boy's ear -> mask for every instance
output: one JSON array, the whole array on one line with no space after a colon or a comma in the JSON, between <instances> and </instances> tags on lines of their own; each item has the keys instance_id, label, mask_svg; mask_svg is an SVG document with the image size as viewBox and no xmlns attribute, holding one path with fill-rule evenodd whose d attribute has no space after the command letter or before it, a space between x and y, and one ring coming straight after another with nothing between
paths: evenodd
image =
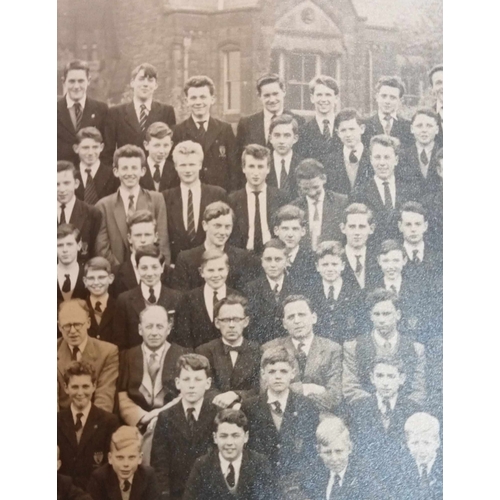
<instances>
[{"instance_id":1,"label":"boy's ear","mask_svg":"<svg viewBox=\"0 0 500 500\"><path fill-rule=\"evenodd\" d=\"M139 458L138 460L138 464L142 464L143 458L143 452L140 452Z\"/></svg>"},{"instance_id":2,"label":"boy's ear","mask_svg":"<svg viewBox=\"0 0 500 500\"><path fill-rule=\"evenodd\" d=\"M179 377L176 377L175 380L175 385L177 390L180 390L179 383L180 381Z\"/></svg>"},{"instance_id":3,"label":"boy's ear","mask_svg":"<svg viewBox=\"0 0 500 500\"><path fill-rule=\"evenodd\" d=\"M100 143L99 150L99 152L100 154L103 150L105 145L103 144L105 143Z\"/></svg>"},{"instance_id":4,"label":"boy's ear","mask_svg":"<svg viewBox=\"0 0 500 500\"><path fill-rule=\"evenodd\" d=\"M362 136L364 134L366 127L366 125L365 124L361 124L360 127Z\"/></svg>"},{"instance_id":5,"label":"boy's ear","mask_svg":"<svg viewBox=\"0 0 500 500\"><path fill-rule=\"evenodd\" d=\"M374 377L372 372L371 371L369 375L370 381L373 385L374 383Z\"/></svg>"},{"instance_id":6,"label":"boy's ear","mask_svg":"<svg viewBox=\"0 0 500 500\"><path fill-rule=\"evenodd\" d=\"M402 221L398 221L398 228L401 233L402 231L402 226L403 228L402 224Z\"/></svg>"},{"instance_id":7,"label":"boy's ear","mask_svg":"<svg viewBox=\"0 0 500 500\"><path fill-rule=\"evenodd\" d=\"M345 225L344 223L340 223L339 226L342 233L345 234Z\"/></svg>"},{"instance_id":8,"label":"boy's ear","mask_svg":"<svg viewBox=\"0 0 500 500\"><path fill-rule=\"evenodd\" d=\"M210 389L210 388L212 384L212 379L213 378L209 377L208 376L206 386L206 390Z\"/></svg>"},{"instance_id":9,"label":"boy's ear","mask_svg":"<svg viewBox=\"0 0 500 500\"><path fill-rule=\"evenodd\" d=\"M247 443L249 439L249 431L245 431L244 436L244 443Z\"/></svg>"},{"instance_id":10,"label":"boy's ear","mask_svg":"<svg viewBox=\"0 0 500 500\"><path fill-rule=\"evenodd\" d=\"M108 275L109 279L109 284L111 285L113 282L115 278L115 275L112 273L111 273Z\"/></svg>"},{"instance_id":11,"label":"boy's ear","mask_svg":"<svg viewBox=\"0 0 500 500\"><path fill-rule=\"evenodd\" d=\"M113 173L116 178L119 178L118 169L117 169L113 167Z\"/></svg>"},{"instance_id":12,"label":"boy's ear","mask_svg":"<svg viewBox=\"0 0 500 500\"><path fill-rule=\"evenodd\" d=\"M141 167L141 172L140 177L144 176L146 172L146 167L144 166Z\"/></svg>"},{"instance_id":13,"label":"boy's ear","mask_svg":"<svg viewBox=\"0 0 500 500\"><path fill-rule=\"evenodd\" d=\"M79 144L73 144L72 148L75 153L78 154Z\"/></svg>"},{"instance_id":14,"label":"boy's ear","mask_svg":"<svg viewBox=\"0 0 500 500\"><path fill-rule=\"evenodd\" d=\"M75 185L77 190L80 185L80 180L77 178L75 178Z\"/></svg>"}]
</instances>

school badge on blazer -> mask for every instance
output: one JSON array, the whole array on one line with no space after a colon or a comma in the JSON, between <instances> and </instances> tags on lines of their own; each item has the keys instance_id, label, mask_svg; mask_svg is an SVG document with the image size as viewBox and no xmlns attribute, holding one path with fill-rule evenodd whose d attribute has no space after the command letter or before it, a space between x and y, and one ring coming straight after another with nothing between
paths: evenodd
<instances>
[{"instance_id":1,"label":"school badge on blazer","mask_svg":"<svg viewBox=\"0 0 500 500\"><path fill-rule=\"evenodd\" d=\"M219 157L223 159L227 158L226 157L226 149L225 145L219 145Z\"/></svg>"},{"instance_id":2,"label":"school badge on blazer","mask_svg":"<svg viewBox=\"0 0 500 500\"><path fill-rule=\"evenodd\" d=\"M302 450L304 441L303 438L295 438L294 443L294 447L296 452L300 452Z\"/></svg>"},{"instance_id":3,"label":"school badge on blazer","mask_svg":"<svg viewBox=\"0 0 500 500\"><path fill-rule=\"evenodd\" d=\"M82 241L81 243L81 247L80 254L82 257L86 257L88 254L88 242Z\"/></svg>"},{"instance_id":4,"label":"school badge on blazer","mask_svg":"<svg viewBox=\"0 0 500 500\"><path fill-rule=\"evenodd\" d=\"M101 451L97 451L99 452L94 452L93 458L94 460L94 467L99 467L102 463L104 457L104 453Z\"/></svg>"},{"instance_id":5,"label":"school badge on blazer","mask_svg":"<svg viewBox=\"0 0 500 500\"><path fill-rule=\"evenodd\" d=\"M408 319L408 326L410 330L415 330L418 324L418 318L414 316L413 316Z\"/></svg>"}]
</instances>

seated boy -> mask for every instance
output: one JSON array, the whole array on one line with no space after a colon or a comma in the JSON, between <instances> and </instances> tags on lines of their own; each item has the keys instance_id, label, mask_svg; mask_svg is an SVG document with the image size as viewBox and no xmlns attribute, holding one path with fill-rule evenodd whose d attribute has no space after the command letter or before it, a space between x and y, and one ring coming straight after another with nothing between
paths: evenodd
<instances>
[{"instance_id":1,"label":"seated boy","mask_svg":"<svg viewBox=\"0 0 500 500\"><path fill-rule=\"evenodd\" d=\"M114 343L122 350L142 344L142 339L138 332L139 318L140 313L149 305L161 305L173 316L178 308L181 297L180 293L162 285L161 279L164 271L165 259L156 245L146 245L135 253L137 267L140 279L140 285L120 295L117 300L113 327L114 335Z\"/></svg>"},{"instance_id":2,"label":"seated boy","mask_svg":"<svg viewBox=\"0 0 500 500\"><path fill-rule=\"evenodd\" d=\"M264 351L261 361L261 374L265 390L262 394L243 402L241 409L248 418L249 440L248 447L266 456L271 463L271 473L275 478L286 499L288 492L298 488L298 477L305 467L310 467L316 455L315 444L315 433L319 420L318 412L311 401L306 397L290 390L290 385L297 372L297 362L294 355L284 347L277 347Z\"/></svg>"},{"instance_id":3,"label":"seated boy","mask_svg":"<svg viewBox=\"0 0 500 500\"><path fill-rule=\"evenodd\" d=\"M83 281L88 292L86 299L87 307L88 305L91 321L91 325L89 329L89 336L109 342L113 341L113 322L115 310L115 299L109 295L109 287L113 283L114 277L109 263L104 257L94 257L84 265Z\"/></svg>"},{"instance_id":4,"label":"seated boy","mask_svg":"<svg viewBox=\"0 0 500 500\"><path fill-rule=\"evenodd\" d=\"M67 367L64 373L64 389L70 401L69 407L58 412L57 417L57 438L61 464L60 473L71 477L76 486L86 489L88 481L92 472L101 465L106 462L112 433L118 428L119 424L117 416L95 406L92 402L92 398L96 389L96 373L92 366L85 362L73 361Z\"/></svg>"},{"instance_id":5,"label":"seated boy","mask_svg":"<svg viewBox=\"0 0 500 500\"><path fill-rule=\"evenodd\" d=\"M145 133L144 147L147 154L145 175L140 179L140 185L146 190L161 192L178 184L178 179L174 169L172 161L169 157L172 146L172 131L168 125L162 122L155 122L148 127Z\"/></svg>"},{"instance_id":6,"label":"seated boy","mask_svg":"<svg viewBox=\"0 0 500 500\"><path fill-rule=\"evenodd\" d=\"M213 446L213 424L217 411L217 407L213 405L204 397L211 384L210 365L206 357L196 354L185 354L179 358L176 368L176 386L180 393L181 400L170 408L163 411L159 414L153 437L151 464L157 472L161 492L167 498L174 500L181 499L192 467L197 458L207 453Z\"/></svg>"},{"instance_id":7,"label":"seated boy","mask_svg":"<svg viewBox=\"0 0 500 500\"><path fill-rule=\"evenodd\" d=\"M102 212L102 221L96 243L96 250L98 254L108 259L112 266L116 266L124 262L129 256L129 247L127 237L127 220L135 211L145 209L150 211L157 222L158 239L161 252L165 257L168 266L170 262L170 249L168 239L166 210L164 200L160 193L146 190L140 187L139 182L146 170L145 166L146 162L144 152L138 146L126 145L116 150L113 159L113 173L120 181L120 186L117 192L102 199L95 205Z\"/></svg>"},{"instance_id":8,"label":"seated boy","mask_svg":"<svg viewBox=\"0 0 500 500\"><path fill-rule=\"evenodd\" d=\"M57 219L58 225L63 224L71 224L80 230L81 240L81 246L79 260L84 262L89 258L94 256L97 251L96 240L101 222L101 215L98 209L82 201L75 196L75 192L80 184L74 165L70 162L66 161L57 161L57 194L58 208Z\"/></svg>"},{"instance_id":9,"label":"seated boy","mask_svg":"<svg viewBox=\"0 0 500 500\"><path fill-rule=\"evenodd\" d=\"M94 500L134 499L141 500L158 500L160 496L159 488L154 469L142 464L141 441L141 436L136 427L122 426L112 435L110 450L108 456L109 463L101 467L92 474L88 487L88 491Z\"/></svg>"},{"instance_id":10,"label":"seated boy","mask_svg":"<svg viewBox=\"0 0 500 500\"><path fill-rule=\"evenodd\" d=\"M214 309L215 323L216 328L220 331L221 337L199 346L195 351L208 359L212 368L213 387L211 391L215 396L212 402L220 408L230 408L242 401L258 394L260 387L259 371L260 367L260 352L259 345L252 341L247 340L242 334L250 321L246 311L248 302L246 298L240 295L232 294L217 302Z\"/></svg>"},{"instance_id":11,"label":"seated boy","mask_svg":"<svg viewBox=\"0 0 500 500\"><path fill-rule=\"evenodd\" d=\"M77 171L77 177L79 184L75 193L78 199L82 200L89 205L94 205L100 199L116 191L119 183L113 173L111 166L103 164L100 159L100 155L104 147L103 139L100 131L94 127L86 127L79 130L76 135L76 141L73 148L79 159L79 167Z\"/></svg>"},{"instance_id":12,"label":"seated boy","mask_svg":"<svg viewBox=\"0 0 500 500\"><path fill-rule=\"evenodd\" d=\"M218 250L205 250L202 256L199 272L205 284L184 294L179 307L175 332L172 335L172 340L180 345L193 349L212 340L220 338L220 333L215 324L215 309L217 302L236 291L226 286L227 279L229 272L228 255Z\"/></svg>"},{"instance_id":13,"label":"seated boy","mask_svg":"<svg viewBox=\"0 0 500 500\"><path fill-rule=\"evenodd\" d=\"M340 225L342 221L343 213L348 203L348 199L346 195L339 194L332 191L326 191L324 187L326 182L326 175L324 167L320 163L313 159L306 159L299 164L295 173L296 179L301 196L291 203L305 212L308 222L308 244L315 250L319 242L325 240L342 240L342 235Z\"/></svg>"},{"instance_id":14,"label":"seated boy","mask_svg":"<svg viewBox=\"0 0 500 500\"><path fill-rule=\"evenodd\" d=\"M270 465L266 457L254 451L245 449L245 445L249 438L247 418L242 411L231 409L220 410L215 419L213 438L218 450L214 450L196 460L188 480L183 500L230 500L235 498L249 500L269 500L277 498L274 486L274 482L270 472Z\"/></svg>"}]
</instances>

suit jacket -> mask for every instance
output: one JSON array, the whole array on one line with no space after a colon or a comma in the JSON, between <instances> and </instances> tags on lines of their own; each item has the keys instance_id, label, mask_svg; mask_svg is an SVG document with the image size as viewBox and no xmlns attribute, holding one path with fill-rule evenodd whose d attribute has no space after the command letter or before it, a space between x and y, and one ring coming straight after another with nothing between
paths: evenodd
<instances>
[{"instance_id":1,"label":"suit jacket","mask_svg":"<svg viewBox=\"0 0 500 500\"><path fill-rule=\"evenodd\" d=\"M370 244L367 248L364 266L365 266L365 285L363 289L360 286L355 273L355 269L352 268L348 259L346 257L346 263L344 271L342 275L344 280L352 285L356 290L365 291L375 287L375 283L380 279L381 271L377 261L377 257L375 251L374 246ZM365 293L363 293L362 298L364 297Z\"/></svg>"},{"instance_id":2,"label":"suit jacket","mask_svg":"<svg viewBox=\"0 0 500 500\"><path fill-rule=\"evenodd\" d=\"M122 495L119 480L111 465L106 464L93 473L89 482L88 490L91 495L93 500L122 500ZM160 500L160 492L154 469L148 466L140 464L134 474L130 492L130 500Z\"/></svg>"},{"instance_id":3,"label":"suit jacket","mask_svg":"<svg viewBox=\"0 0 500 500\"><path fill-rule=\"evenodd\" d=\"M226 354L224 350L224 345L221 338L217 338L196 348L196 353L205 356L209 360L212 371L212 389L214 389L214 394L224 393L230 391L236 392L243 400L258 394L260 387L260 349L257 343L244 339L234 367L231 362L230 353Z\"/></svg>"},{"instance_id":4,"label":"suit jacket","mask_svg":"<svg viewBox=\"0 0 500 500\"><path fill-rule=\"evenodd\" d=\"M409 500L441 500L443 497L443 459L441 451L439 450L432 468L428 474L429 484L429 489L427 490L422 486L418 468L413 458L407 453L406 458L400 467L401 473L397 481L395 481L394 487L395 492L404 490Z\"/></svg>"},{"instance_id":5,"label":"suit jacket","mask_svg":"<svg viewBox=\"0 0 500 500\"><path fill-rule=\"evenodd\" d=\"M340 225L343 221L343 217L344 211L348 204L348 196L330 191L325 191L323 206L321 234L319 241L325 241L336 240L341 242L344 240L344 236L340 229ZM306 213L306 220L309 220L309 207L306 196L302 196L291 203L298 207ZM309 231L307 241L311 246L311 235Z\"/></svg>"},{"instance_id":6,"label":"suit jacket","mask_svg":"<svg viewBox=\"0 0 500 500\"><path fill-rule=\"evenodd\" d=\"M103 164L102 161L93 178L96 189L98 198L100 199L113 193L119 188L119 180L114 175L112 166L108 164ZM78 162L75 164L77 175L76 173L76 178L81 182L75 192L76 197L80 200L84 200L85 189ZM86 181L86 174L85 179Z\"/></svg>"},{"instance_id":7,"label":"suit jacket","mask_svg":"<svg viewBox=\"0 0 500 500\"><path fill-rule=\"evenodd\" d=\"M80 263L79 267L79 271L77 279L71 298L74 299L84 299L87 297L88 293L85 287L83 280L83 267ZM63 296L58 281L57 286L57 308L63 301ZM60 332L58 332L58 337L60 336Z\"/></svg>"},{"instance_id":8,"label":"suit jacket","mask_svg":"<svg viewBox=\"0 0 500 500\"><path fill-rule=\"evenodd\" d=\"M303 376L298 373L292 382L291 389L303 394L303 384L313 383L325 387L326 391L321 395L313 394L309 395L308 398L315 403L319 411L331 412L340 404L342 397L341 377L342 373L342 349L340 345L328 339L314 335L312 343L308 354ZM265 344L262 348L263 352L270 348L279 347L284 347L297 356L297 351L294 346L290 335L275 339Z\"/></svg>"},{"instance_id":9,"label":"suit jacket","mask_svg":"<svg viewBox=\"0 0 500 500\"><path fill-rule=\"evenodd\" d=\"M424 196L422 201L428 212L428 221L429 223L427 233L427 240L433 247L442 252L443 248L443 184L441 180L435 191Z\"/></svg>"},{"instance_id":10,"label":"suit jacket","mask_svg":"<svg viewBox=\"0 0 500 500\"><path fill-rule=\"evenodd\" d=\"M70 114L67 107L66 96L57 101L57 160L65 160L73 162L76 167L79 163L78 155L74 152L73 147L76 141L76 131L71 120ZM108 111L108 107L106 103L92 99L87 96L79 129L91 126L98 128L103 135L104 130L104 123L106 119Z\"/></svg>"},{"instance_id":11,"label":"suit jacket","mask_svg":"<svg viewBox=\"0 0 500 500\"><path fill-rule=\"evenodd\" d=\"M295 288L302 289L306 289L313 275L314 277L316 272L314 257L306 238L300 245L294 261L287 268L288 278Z\"/></svg>"},{"instance_id":12,"label":"suit jacket","mask_svg":"<svg viewBox=\"0 0 500 500\"><path fill-rule=\"evenodd\" d=\"M280 191L286 195L286 202L291 201L300 195L295 175L295 172L299 164L304 158L294 151L293 151L291 160L289 173L287 177L285 185L280 187ZM277 173L274 162L274 155L271 153L270 160L270 172L266 180L268 186L278 188L278 184Z\"/></svg>"},{"instance_id":13,"label":"suit jacket","mask_svg":"<svg viewBox=\"0 0 500 500\"><path fill-rule=\"evenodd\" d=\"M229 202L235 213L235 223L230 238L230 242L235 246L241 248L246 249L248 240L249 226L248 203L248 199L246 187L230 194L229 198ZM267 218L267 222L270 233L273 234L272 220L274 215L281 206L285 205L288 201L287 195L283 192L272 186L267 186L266 200Z\"/></svg>"},{"instance_id":14,"label":"suit jacket","mask_svg":"<svg viewBox=\"0 0 500 500\"><path fill-rule=\"evenodd\" d=\"M234 495L229 491L226 481L222 473L218 452L214 450L196 460L189 477L182 500L268 500L277 498L273 480L270 471L270 464L266 457L251 450L244 449L239 478Z\"/></svg>"},{"instance_id":15,"label":"suit jacket","mask_svg":"<svg viewBox=\"0 0 500 500\"><path fill-rule=\"evenodd\" d=\"M203 183L222 187L229 192L235 187L240 174L240 162L237 155L235 138L234 133L230 124L212 117L209 118L207 127L204 136L200 136L200 132L192 117L189 118L177 125L174 130L173 139L174 145L187 140L198 142L203 146L204 158L200 178Z\"/></svg>"},{"instance_id":16,"label":"suit jacket","mask_svg":"<svg viewBox=\"0 0 500 500\"><path fill-rule=\"evenodd\" d=\"M199 273L199 269L202 256L205 250L204 243L199 246L188 250L181 251L177 258L172 278L171 284L172 288L183 291L187 291L204 285L203 279ZM229 273L227 281L227 285L237 290L241 290L247 282L257 277L261 272L260 264L257 258L248 251L227 244L224 251L227 253L229 261Z\"/></svg>"},{"instance_id":17,"label":"suit jacket","mask_svg":"<svg viewBox=\"0 0 500 500\"><path fill-rule=\"evenodd\" d=\"M205 399L201 408L199 417L195 424L193 432L191 433L181 401L159 414L153 437L151 456L151 466L156 470L161 492L166 498L177 499L181 498L192 467L197 458L207 453L213 446L213 424L217 411L216 407Z\"/></svg>"},{"instance_id":18,"label":"suit jacket","mask_svg":"<svg viewBox=\"0 0 500 500\"><path fill-rule=\"evenodd\" d=\"M173 162L169 157L165 161L160 179L159 186L159 192L163 192L165 190L174 188L179 185L180 180L174 166ZM145 175L141 177L140 182L141 187L151 191L155 191L155 184L150 170L149 165L146 165L146 171Z\"/></svg>"},{"instance_id":19,"label":"suit jacket","mask_svg":"<svg viewBox=\"0 0 500 500\"><path fill-rule=\"evenodd\" d=\"M57 476L57 500L92 500L92 497L82 489L74 485L72 481L71 477L61 474L58 471Z\"/></svg>"},{"instance_id":20,"label":"suit jacket","mask_svg":"<svg viewBox=\"0 0 500 500\"><path fill-rule=\"evenodd\" d=\"M125 261L130 256L129 243L127 237L127 217L124 205L118 190L117 192L102 199L96 205L102 215L102 220L96 243L96 254L106 257L113 267ZM160 251L165 257L166 267L170 265L170 249L167 228L167 217L164 199L160 193L150 191L140 188L135 210L148 209L156 219Z\"/></svg>"},{"instance_id":21,"label":"suit jacket","mask_svg":"<svg viewBox=\"0 0 500 500\"><path fill-rule=\"evenodd\" d=\"M365 146L359 161L358 169L353 188L351 185L346 169L343 150L343 145L333 152L332 161L332 169L326 173L328 173L325 188L335 192L350 195L354 189L366 182L371 177L374 175L373 167L371 166L369 149Z\"/></svg>"},{"instance_id":22,"label":"suit jacket","mask_svg":"<svg viewBox=\"0 0 500 500\"><path fill-rule=\"evenodd\" d=\"M187 231L184 225L181 188L177 187L163 191L167 212L168 232L171 249L172 262L175 263L177 256L181 251L186 250L202 245L205 239L205 232L202 226L202 220L204 211L207 206L216 201L227 201L227 195L225 190L221 187L201 184L200 212L199 214L197 231L194 240L190 241Z\"/></svg>"},{"instance_id":23,"label":"suit jacket","mask_svg":"<svg viewBox=\"0 0 500 500\"><path fill-rule=\"evenodd\" d=\"M114 298L109 295L106 308L102 314L101 321L98 325L96 318L96 315L91 303L89 296L86 296L86 302L88 307L91 320L91 325L88 331L89 336L108 342L113 342L113 323L116 306L116 303Z\"/></svg>"},{"instance_id":24,"label":"suit jacket","mask_svg":"<svg viewBox=\"0 0 500 500\"><path fill-rule=\"evenodd\" d=\"M390 135L399 139L403 148L408 146L415 140L411 132L411 125L410 121L398 116L397 120L393 120L393 122ZM383 126L381 123L377 112L365 121L365 131L362 137L365 147L369 147L371 138L376 135L385 134Z\"/></svg>"},{"instance_id":25,"label":"suit jacket","mask_svg":"<svg viewBox=\"0 0 500 500\"><path fill-rule=\"evenodd\" d=\"M97 376L96 389L93 398L93 402L97 407L109 412L113 411L114 402L119 363L118 356L118 350L116 346L107 342L88 337L87 345L82 354L82 360L93 366ZM70 403L69 399L64 390L64 372L71 362L71 351L65 340L61 338L57 341L58 395L58 400L59 408L62 409L69 407Z\"/></svg>"},{"instance_id":26,"label":"suit jacket","mask_svg":"<svg viewBox=\"0 0 500 500\"><path fill-rule=\"evenodd\" d=\"M103 158L111 164L113 156L115 150L123 145L130 144L138 146L144 150L144 143L145 133L141 131L133 101L115 106L110 108L105 124L104 135L105 148L102 154ZM161 122L166 123L172 130L176 123L175 113L172 106L155 101L152 101L150 111L145 126L145 131L153 122Z\"/></svg>"},{"instance_id":27,"label":"suit jacket","mask_svg":"<svg viewBox=\"0 0 500 500\"><path fill-rule=\"evenodd\" d=\"M117 416L92 405L83 429L79 444L77 441L73 417L70 407L57 413L57 443L59 447L61 464L60 473L72 477L74 484L86 490L88 481L93 471L107 462L110 446L111 436L119 426L119 421Z\"/></svg>"},{"instance_id":28,"label":"suit jacket","mask_svg":"<svg viewBox=\"0 0 500 500\"><path fill-rule=\"evenodd\" d=\"M143 383L144 365L142 346L138 345L122 352L120 360L120 375L117 387L118 392L125 392L128 397L127 405L120 404L120 414L123 420L129 425L136 425L145 414L154 409L153 405L145 398L143 391L146 390L151 395L155 396L152 386L144 387ZM175 385L176 371L176 365L177 361L181 355L186 354L191 350L179 346L172 342L165 356L161 376L161 388L155 388L158 392L163 389L164 393L163 405L166 404L179 395Z\"/></svg>"},{"instance_id":29,"label":"suit jacket","mask_svg":"<svg viewBox=\"0 0 500 500\"><path fill-rule=\"evenodd\" d=\"M142 337L138 334L139 319L140 313L146 308L146 304L140 285L135 288L121 294L117 300L113 328L114 333L113 338L114 342L121 350L140 345L142 342ZM156 305L163 306L167 312L172 311L169 315L174 314L178 307L181 298L181 294L162 285L160 295L157 299Z\"/></svg>"}]
</instances>

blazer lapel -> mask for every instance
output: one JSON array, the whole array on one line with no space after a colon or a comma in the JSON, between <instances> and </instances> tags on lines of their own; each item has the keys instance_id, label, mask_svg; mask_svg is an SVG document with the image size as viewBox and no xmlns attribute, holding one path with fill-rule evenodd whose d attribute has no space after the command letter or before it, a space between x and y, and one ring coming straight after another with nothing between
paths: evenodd
<instances>
[{"instance_id":1,"label":"blazer lapel","mask_svg":"<svg viewBox=\"0 0 500 500\"><path fill-rule=\"evenodd\" d=\"M132 307L134 311L138 314L140 314L144 308L144 303L145 303L143 295L142 297L142 293L140 285L139 284L134 290L132 294L129 297L129 307Z\"/></svg>"},{"instance_id":2,"label":"blazer lapel","mask_svg":"<svg viewBox=\"0 0 500 500\"><path fill-rule=\"evenodd\" d=\"M58 361L58 369L62 377L66 368L71 361L71 353L68 345L65 340L62 340L57 353Z\"/></svg>"},{"instance_id":3,"label":"blazer lapel","mask_svg":"<svg viewBox=\"0 0 500 500\"><path fill-rule=\"evenodd\" d=\"M210 116L208 123L208 125L204 140L204 150L207 152L219 134L221 130L221 124Z\"/></svg>"},{"instance_id":4,"label":"blazer lapel","mask_svg":"<svg viewBox=\"0 0 500 500\"><path fill-rule=\"evenodd\" d=\"M125 122L138 134L142 133L133 102L131 102L125 105L124 111L125 117Z\"/></svg>"},{"instance_id":5,"label":"blazer lapel","mask_svg":"<svg viewBox=\"0 0 500 500\"><path fill-rule=\"evenodd\" d=\"M76 132L71 119L69 111L67 107L66 97L63 97L58 104L58 116L60 120L61 124L63 124L66 129L73 134Z\"/></svg>"},{"instance_id":6,"label":"blazer lapel","mask_svg":"<svg viewBox=\"0 0 500 500\"><path fill-rule=\"evenodd\" d=\"M257 114L256 119L256 132L259 140L257 142L260 144L265 144L266 142L264 126L264 112L262 111Z\"/></svg>"},{"instance_id":7,"label":"blazer lapel","mask_svg":"<svg viewBox=\"0 0 500 500\"><path fill-rule=\"evenodd\" d=\"M82 202L76 198L75 202L71 215L69 222L73 225L78 226L76 227L80 226L83 221L84 217L83 208Z\"/></svg>"},{"instance_id":8,"label":"blazer lapel","mask_svg":"<svg viewBox=\"0 0 500 500\"><path fill-rule=\"evenodd\" d=\"M172 424L184 437L187 441L191 441L191 435L187 420L184 411L183 407L180 401L173 407L170 420ZM201 411L200 416L201 418Z\"/></svg>"},{"instance_id":9,"label":"blazer lapel","mask_svg":"<svg viewBox=\"0 0 500 500\"><path fill-rule=\"evenodd\" d=\"M92 405L86 422L84 427L82 433L78 446L80 450L84 449L86 445L94 433L95 433L99 426L98 419L98 412L95 406Z\"/></svg>"},{"instance_id":10,"label":"blazer lapel","mask_svg":"<svg viewBox=\"0 0 500 500\"><path fill-rule=\"evenodd\" d=\"M323 348L319 344L321 343L316 336L314 336L306 361L304 372L304 377L312 376L317 373L317 369L321 361L323 352Z\"/></svg>"},{"instance_id":11,"label":"blazer lapel","mask_svg":"<svg viewBox=\"0 0 500 500\"><path fill-rule=\"evenodd\" d=\"M172 207L171 205L172 214L176 214L178 216L172 219L176 222L177 230L187 237L187 232L184 223L183 217L182 196L180 187L175 187L172 198ZM203 188L202 186L201 195L200 206L202 206L203 200ZM201 226L201 217L199 217L198 226L198 230Z\"/></svg>"},{"instance_id":12,"label":"blazer lapel","mask_svg":"<svg viewBox=\"0 0 500 500\"><path fill-rule=\"evenodd\" d=\"M160 115L161 106L159 102L155 101L152 101L151 105L151 109L148 115L145 126L146 129L153 123L157 121L162 121Z\"/></svg>"},{"instance_id":13,"label":"blazer lapel","mask_svg":"<svg viewBox=\"0 0 500 500\"><path fill-rule=\"evenodd\" d=\"M113 297L109 296L106 308L102 315L101 322L98 329L102 329L106 326L111 322L112 322L114 314L113 315L114 309L115 300Z\"/></svg>"},{"instance_id":14,"label":"blazer lapel","mask_svg":"<svg viewBox=\"0 0 500 500\"><path fill-rule=\"evenodd\" d=\"M139 467L134 475L134 476L130 492L130 500L142 500L144 497L144 492L147 486L144 476L143 470Z\"/></svg>"},{"instance_id":15,"label":"blazer lapel","mask_svg":"<svg viewBox=\"0 0 500 500\"><path fill-rule=\"evenodd\" d=\"M89 361L93 363L97 359L98 355L95 343L97 342L97 340L92 338L93 337L88 337L88 339L87 344L83 353L82 354L82 360L89 362Z\"/></svg>"},{"instance_id":16,"label":"blazer lapel","mask_svg":"<svg viewBox=\"0 0 500 500\"><path fill-rule=\"evenodd\" d=\"M74 423L72 413L70 409L62 410L59 415L60 422L60 426L61 430L66 437L75 451L78 449L78 445L76 437L76 433L74 429Z\"/></svg>"},{"instance_id":17,"label":"blazer lapel","mask_svg":"<svg viewBox=\"0 0 500 500\"><path fill-rule=\"evenodd\" d=\"M127 226L125 209L123 202L120 195L118 190L117 193L113 196L115 196L113 211L114 219L115 217L116 224L126 248L129 248L129 243L127 237L126 230Z\"/></svg>"},{"instance_id":18,"label":"blazer lapel","mask_svg":"<svg viewBox=\"0 0 500 500\"><path fill-rule=\"evenodd\" d=\"M107 473L106 478L105 487L107 494L107 498L110 500L122 500L121 492L118 478L116 474L112 471L112 465L106 465L107 469ZM135 480L132 484L131 494L134 487ZM132 495L130 499L132 500Z\"/></svg>"}]
</instances>

